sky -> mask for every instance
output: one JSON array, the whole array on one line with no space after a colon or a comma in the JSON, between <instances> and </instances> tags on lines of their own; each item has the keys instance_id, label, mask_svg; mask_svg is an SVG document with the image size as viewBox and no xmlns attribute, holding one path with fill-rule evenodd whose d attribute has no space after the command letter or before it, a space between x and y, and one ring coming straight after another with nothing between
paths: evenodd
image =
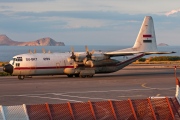
<instances>
[{"instance_id":1,"label":"sky","mask_svg":"<svg viewBox=\"0 0 180 120\"><path fill-rule=\"evenodd\" d=\"M145 16L152 16L154 21L157 43L165 43L174 46L180 45L180 0L0 0L0 34L4 34L8 36L12 40L25 42L28 41L33 41L45 37L50 37L55 40L59 42L63 42L67 45L114 45L118 46L129 45L133 45L135 41L143 20Z\"/></svg>"}]
</instances>

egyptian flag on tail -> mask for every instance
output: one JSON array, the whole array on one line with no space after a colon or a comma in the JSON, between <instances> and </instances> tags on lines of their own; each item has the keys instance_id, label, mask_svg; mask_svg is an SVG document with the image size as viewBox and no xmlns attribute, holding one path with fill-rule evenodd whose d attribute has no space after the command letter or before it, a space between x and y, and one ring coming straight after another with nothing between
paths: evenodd
<instances>
[{"instance_id":1,"label":"egyptian flag on tail","mask_svg":"<svg viewBox=\"0 0 180 120\"><path fill-rule=\"evenodd\" d=\"M150 34L143 34L143 38L145 38L147 39L142 41L145 43L152 43L152 40L148 38L152 38L152 35Z\"/></svg>"}]
</instances>

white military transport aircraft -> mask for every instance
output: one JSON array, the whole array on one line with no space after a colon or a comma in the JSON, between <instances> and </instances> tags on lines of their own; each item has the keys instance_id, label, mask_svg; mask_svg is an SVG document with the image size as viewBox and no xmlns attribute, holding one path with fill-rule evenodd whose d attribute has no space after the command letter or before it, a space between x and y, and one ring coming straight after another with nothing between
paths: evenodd
<instances>
[{"instance_id":1,"label":"white military transport aircraft","mask_svg":"<svg viewBox=\"0 0 180 120\"><path fill-rule=\"evenodd\" d=\"M131 48L124 49L110 52L106 52L96 51L89 52L87 46L86 47L86 52L74 52L73 48L71 52L61 53L48 53L44 52L42 53L30 52L27 54L23 54L17 55L13 57L13 61L12 59L9 64L5 65L3 69L4 71L13 75L17 75L20 80L24 79L26 77L24 76L46 75L66 75L69 77L83 77L81 78L88 77L93 77L94 74L105 73L109 73L117 71L121 69L135 61L145 55L154 54L165 54L174 53L172 52L160 52L157 50L156 39L154 28L153 20L151 16L146 16L144 19L135 43L133 47ZM124 59L125 60L120 61L112 58L112 57L121 56L127 56L129 55L134 55L133 57Z\"/></svg>"}]
</instances>

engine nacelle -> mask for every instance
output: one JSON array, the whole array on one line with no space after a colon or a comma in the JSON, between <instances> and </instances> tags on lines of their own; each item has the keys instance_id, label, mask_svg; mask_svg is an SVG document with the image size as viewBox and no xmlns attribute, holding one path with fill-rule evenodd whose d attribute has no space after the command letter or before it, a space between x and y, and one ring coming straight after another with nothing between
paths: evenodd
<instances>
[{"instance_id":1,"label":"engine nacelle","mask_svg":"<svg viewBox=\"0 0 180 120\"><path fill-rule=\"evenodd\" d=\"M101 52L96 52L92 54L91 58L93 61L97 61L101 60L108 59L108 56L106 56ZM85 59L87 54L83 52L81 53L82 52L74 54L76 55L76 61L81 62Z\"/></svg>"},{"instance_id":2,"label":"engine nacelle","mask_svg":"<svg viewBox=\"0 0 180 120\"><path fill-rule=\"evenodd\" d=\"M85 66L95 67L98 66L102 66L115 65L120 62L120 61L112 59L104 59L106 60L92 61L90 60L86 61Z\"/></svg>"},{"instance_id":3,"label":"engine nacelle","mask_svg":"<svg viewBox=\"0 0 180 120\"><path fill-rule=\"evenodd\" d=\"M86 58L86 54L83 52L82 54L81 52L79 53L74 54L76 55L76 61L81 62Z\"/></svg>"},{"instance_id":4,"label":"engine nacelle","mask_svg":"<svg viewBox=\"0 0 180 120\"><path fill-rule=\"evenodd\" d=\"M109 58L106 56L101 52L100 53L96 53L92 55L92 60L94 61L98 61L103 60Z\"/></svg>"}]
</instances>

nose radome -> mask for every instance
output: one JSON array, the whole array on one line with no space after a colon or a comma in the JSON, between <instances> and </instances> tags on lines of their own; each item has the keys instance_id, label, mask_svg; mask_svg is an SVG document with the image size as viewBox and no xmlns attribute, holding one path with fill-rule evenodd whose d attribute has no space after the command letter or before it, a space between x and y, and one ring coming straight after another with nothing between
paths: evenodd
<instances>
[{"instance_id":1,"label":"nose radome","mask_svg":"<svg viewBox=\"0 0 180 120\"><path fill-rule=\"evenodd\" d=\"M10 64L8 64L3 67L3 71L11 74L13 73L13 66Z\"/></svg>"}]
</instances>

